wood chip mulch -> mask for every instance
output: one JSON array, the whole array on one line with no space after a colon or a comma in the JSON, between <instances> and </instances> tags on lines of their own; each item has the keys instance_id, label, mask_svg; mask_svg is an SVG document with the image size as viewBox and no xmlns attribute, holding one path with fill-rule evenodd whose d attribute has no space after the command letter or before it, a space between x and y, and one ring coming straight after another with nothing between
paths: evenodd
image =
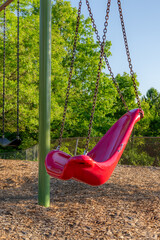
<instances>
[{"instance_id":1,"label":"wood chip mulch","mask_svg":"<svg viewBox=\"0 0 160 240\"><path fill-rule=\"evenodd\" d=\"M113 174L107 183L98 187L92 187L72 180L64 182L55 179L51 179L51 206L47 208L37 205L38 187L38 163L34 162L13 160L0 160L0 239L41 240L45 239L70 240L76 239L81 240L94 239L92 240L115 239L134 239L138 240L143 239L160 239L160 168L152 167L117 166Z\"/></svg>"}]
</instances>

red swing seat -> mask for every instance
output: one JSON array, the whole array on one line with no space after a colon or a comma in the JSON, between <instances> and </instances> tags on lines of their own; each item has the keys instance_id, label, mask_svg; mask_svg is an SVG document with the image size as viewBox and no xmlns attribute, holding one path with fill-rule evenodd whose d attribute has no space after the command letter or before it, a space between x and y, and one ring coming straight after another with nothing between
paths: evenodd
<instances>
[{"instance_id":1,"label":"red swing seat","mask_svg":"<svg viewBox=\"0 0 160 240\"><path fill-rule=\"evenodd\" d=\"M59 150L53 150L50 152L48 154L45 161L46 170L49 175L55 178L63 180L75 179L75 180L83 182L90 185L97 186L105 183L109 179L119 160L126 146L134 126L137 121L141 118L139 109L135 109L128 112L121 117L108 131L91 151L87 155L71 156Z\"/></svg>"}]
</instances>

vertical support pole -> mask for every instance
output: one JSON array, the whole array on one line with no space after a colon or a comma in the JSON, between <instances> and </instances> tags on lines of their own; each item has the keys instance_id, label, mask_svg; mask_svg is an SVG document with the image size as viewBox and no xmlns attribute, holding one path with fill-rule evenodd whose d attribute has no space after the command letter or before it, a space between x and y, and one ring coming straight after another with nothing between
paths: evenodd
<instances>
[{"instance_id":1,"label":"vertical support pole","mask_svg":"<svg viewBox=\"0 0 160 240\"><path fill-rule=\"evenodd\" d=\"M50 113L51 103L50 105L51 99L51 0L40 0L40 72L39 95L39 171L38 194L38 204L46 207L50 207L50 176L46 173L45 164L45 158L50 149Z\"/></svg>"}]
</instances>

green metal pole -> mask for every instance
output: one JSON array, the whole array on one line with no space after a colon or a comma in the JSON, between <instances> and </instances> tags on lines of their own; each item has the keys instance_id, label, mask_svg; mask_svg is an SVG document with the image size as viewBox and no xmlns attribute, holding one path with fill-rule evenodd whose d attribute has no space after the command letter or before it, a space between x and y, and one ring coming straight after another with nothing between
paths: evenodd
<instances>
[{"instance_id":1,"label":"green metal pole","mask_svg":"<svg viewBox=\"0 0 160 240\"><path fill-rule=\"evenodd\" d=\"M50 105L51 99L51 0L40 0L40 72L39 95L39 150L39 171L38 194L38 204L47 207L51 206L50 205L50 178L45 169L45 158L50 149L50 115L51 103Z\"/></svg>"}]
</instances>

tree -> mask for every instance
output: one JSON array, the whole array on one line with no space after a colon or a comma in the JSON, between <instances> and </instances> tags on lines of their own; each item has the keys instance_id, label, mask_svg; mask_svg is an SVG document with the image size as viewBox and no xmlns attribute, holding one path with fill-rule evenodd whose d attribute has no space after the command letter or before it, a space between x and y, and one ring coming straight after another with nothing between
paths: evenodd
<instances>
[{"instance_id":1,"label":"tree","mask_svg":"<svg viewBox=\"0 0 160 240\"><path fill-rule=\"evenodd\" d=\"M39 67L39 0L29 0L27 1L21 0L20 9L20 134L23 141L21 147L22 149L30 146L37 142L38 138L38 109L39 97L38 93ZM67 113L66 128L65 136L86 135L88 127L90 112L94 91L99 59L99 53L100 49L98 43L94 43L93 32L90 19L85 19L82 15L81 19L77 49L73 75L71 91ZM52 137L58 137L60 124L61 122L64 102L68 78L72 48L76 23L77 9L73 9L68 1L60 1L58 0L53 2L52 15L52 80L52 102L51 121ZM6 14L6 87L5 110L5 125L6 137L11 138L16 134L16 46L17 42L16 37L16 28L17 22L15 9L17 5L13 2L7 9ZM99 92L103 91L101 87L107 91L115 91L111 89L107 90L109 80L103 72L101 80ZM3 41L1 41L0 50L0 78L3 79ZM110 102L109 97L103 97L97 100L105 103L105 99ZM108 56L111 43L107 41L106 50ZM3 96L1 91L0 96L1 108ZM3 33L1 30L0 37L3 40ZM0 87L2 90L2 81L0 81ZM2 121L2 112L0 112L0 118ZM77 108L82 110L77 112Z\"/></svg>"},{"instance_id":2,"label":"tree","mask_svg":"<svg viewBox=\"0 0 160 240\"><path fill-rule=\"evenodd\" d=\"M150 121L147 133L145 134L148 136L160 136L160 93L155 89L153 88L151 88L147 91L146 96L143 97L143 101L145 101L145 103L149 105L149 109L148 111L150 115Z\"/></svg>"},{"instance_id":3,"label":"tree","mask_svg":"<svg viewBox=\"0 0 160 240\"><path fill-rule=\"evenodd\" d=\"M39 120L38 122L39 113L39 51L39 0L21 0L20 7L20 133L22 140L21 148L26 148L38 142ZM66 119L65 129L63 137L68 137L87 136L88 129L92 106L99 61L100 49L98 42L94 42L94 33L90 19L85 19L82 14L80 23L78 40L73 72L72 81ZM51 99L51 138L58 138L62 119L68 79L70 67L71 55L73 47L74 35L76 25L77 9L71 7L70 1L54 0L52 8L52 42L51 83L52 92ZM6 10L6 90L5 121L6 137L12 139L16 134L16 43L16 30L17 22L15 9L17 4L14 1ZM105 65L104 61L100 80L92 132L92 136L102 136L126 111L112 82L111 77L104 72ZM146 117L135 126L135 134L140 135L146 134L151 135L148 129L152 121L156 121L155 127L159 129L159 103L160 105L159 97L155 99L154 94L150 93L142 102L142 108L144 109ZM122 75L118 74L116 80L130 109L137 107L136 103L134 90L130 75L126 73ZM0 48L0 89L2 89L3 69L3 31L0 29L0 37L1 41ZM111 55L110 50L111 42L106 42L105 51L108 57ZM2 110L2 100L3 100L2 91L0 91L0 106ZM2 126L2 111L0 112L1 128ZM156 130L152 126L152 130L156 135ZM3 16L1 14L1 26ZM138 87L138 81L136 81Z\"/></svg>"},{"instance_id":4,"label":"tree","mask_svg":"<svg viewBox=\"0 0 160 240\"><path fill-rule=\"evenodd\" d=\"M156 104L159 98L159 94L157 90L155 88L151 88L147 91L146 96L146 101L148 101L150 105L150 107L151 107Z\"/></svg>"}]
</instances>

